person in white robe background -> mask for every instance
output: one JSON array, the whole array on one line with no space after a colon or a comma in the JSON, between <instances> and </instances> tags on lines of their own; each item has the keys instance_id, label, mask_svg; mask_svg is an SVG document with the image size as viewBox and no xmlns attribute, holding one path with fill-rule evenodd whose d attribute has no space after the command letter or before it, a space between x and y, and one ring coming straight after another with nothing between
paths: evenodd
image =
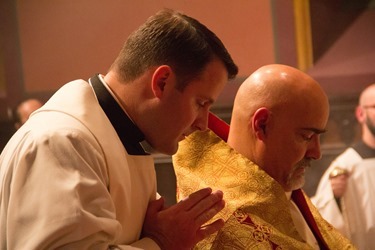
<instances>
[{"instance_id":1,"label":"person in white robe background","mask_svg":"<svg viewBox=\"0 0 375 250\"><path fill-rule=\"evenodd\" d=\"M362 131L361 141L353 146L348 148L333 161L323 175L318 186L316 193L312 198L312 200L324 218L327 220L344 234L351 239L354 244L360 249L375 249L375 198L374 194L375 188L375 84L372 84L363 90L359 98L359 103L356 109L355 114Z\"/></svg>"}]
</instances>

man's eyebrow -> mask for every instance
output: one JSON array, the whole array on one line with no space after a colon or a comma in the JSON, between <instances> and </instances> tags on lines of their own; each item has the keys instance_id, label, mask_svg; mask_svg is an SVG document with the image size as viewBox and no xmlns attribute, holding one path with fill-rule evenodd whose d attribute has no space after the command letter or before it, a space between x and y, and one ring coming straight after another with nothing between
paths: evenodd
<instances>
[{"instance_id":1,"label":"man's eyebrow","mask_svg":"<svg viewBox=\"0 0 375 250\"><path fill-rule=\"evenodd\" d=\"M199 97L206 102L210 104L212 104L216 101L212 99L212 98L204 96Z\"/></svg>"},{"instance_id":2,"label":"man's eyebrow","mask_svg":"<svg viewBox=\"0 0 375 250\"><path fill-rule=\"evenodd\" d=\"M327 131L326 129L322 129L312 128L306 127L308 128L302 128L302 130L311 131L315 133L316 134L322 134L327 132Z\"/></svg>"}]
</instances>

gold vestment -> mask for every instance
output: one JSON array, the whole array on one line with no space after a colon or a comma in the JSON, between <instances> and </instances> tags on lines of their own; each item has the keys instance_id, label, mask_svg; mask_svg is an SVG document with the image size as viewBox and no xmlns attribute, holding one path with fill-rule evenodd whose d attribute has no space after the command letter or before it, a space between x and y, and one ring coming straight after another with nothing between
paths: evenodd
<instances>
[{"instance_id":1,"label":"gold vestment","mask_svg":"<svg viewBox=\"0 0 375 250\"><path fill-rule=\"evenodd\" d=\"M292 219L287 198L285 192L279 184L264 171L248 159L230 148L224 141L211 131L199 132L194 133L181 142L177 154L172 157L177 179L178 195L181 200L193 192L205 187L210 187L214 190L223 190L226 207L217 215L211 221L221 218L225 220L225 225L219 232L214 234L197 244L196 249L313 249L302 238L297 231ZM322 218L307 196L300 189L301 197L305 199L308 207L326 245L330 249L355 249L351 243L327 222Z\"/></svg>"}]
</instances>

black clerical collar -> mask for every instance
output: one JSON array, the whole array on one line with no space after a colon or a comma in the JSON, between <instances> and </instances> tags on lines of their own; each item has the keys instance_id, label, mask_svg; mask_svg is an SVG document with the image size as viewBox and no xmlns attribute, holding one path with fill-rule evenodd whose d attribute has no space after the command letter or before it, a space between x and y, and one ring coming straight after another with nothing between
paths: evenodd
<instances>
[{"instance_id":1,"label":"black clerical collar","mask_svg":"<svg viewBox=\"0 0 375 250\"><path fill-rule=\"evenodd\" d=\"M359 142L353 146L353 150L354 148L358 154L364 159L373 158L375 158L375 149L371 148L364 143L365 142L361 142L363 141Z\"/></svg>"},{"instance_id":2,"label":"black clerical collar","mask_svg":"<svg viewBox=\"0 0 375 250\"><path fill-rule=\"evenodd\" d=\"M93 88L98 100L98 102L113 126L126 150L130 155L149 155L152 149L150 145L145 140L144 134L142 132L132 121L117 102L101 81L98 74L90 78L90 82Z\"/></svg>"}]
</instances>

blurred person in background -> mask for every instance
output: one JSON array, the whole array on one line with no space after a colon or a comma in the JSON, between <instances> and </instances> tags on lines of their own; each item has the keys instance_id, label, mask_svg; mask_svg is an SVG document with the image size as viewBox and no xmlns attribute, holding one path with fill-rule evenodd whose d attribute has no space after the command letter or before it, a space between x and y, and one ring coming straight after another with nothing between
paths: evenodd
<instances>
[{"instance_id":1,"label":"blurred person in background","mask_svg":"<svg viewBox=\"0 0 375 250\"><path fill-rule=\"evenodd\" d=\"M360 142L348 148L333 161L323 175L318 186L316 193L312 200L324 218L327 220L351 240L360 249L375 249L375 197L374 193L375 189L375 84L372 84L363 90L360 95L358 105L355 111L356 118L361 127L362 136Z\"/></svg>"},{"instance_id":2,"label":"blurred person in background","mask_svg":"<svg viewBox=\"0 0 375 250\"><path fill-rule=\"evenodd\" d=\"M9 140L16 131L26 122L29 117L31 113L40 108L43 104L41 101L35 98L30 98L24 100L17 104L17 105L14 109L8 108L8 120L1 124L0 137L0 152L1 152Z\"/></svg>"},{"instance_id":3,"label":"blurred person in background","mask_svg":"<svg viewBox=\"0 0 375 250\"><path fill-rule=\"evenodd\" d=\"M34 98L30 98L23 101L16 106L13 116L15 129L17 130L28 120L30 116L33 112L41 107L42 107L43 103L39 100Z\"/></svg>"}]
</instances>

